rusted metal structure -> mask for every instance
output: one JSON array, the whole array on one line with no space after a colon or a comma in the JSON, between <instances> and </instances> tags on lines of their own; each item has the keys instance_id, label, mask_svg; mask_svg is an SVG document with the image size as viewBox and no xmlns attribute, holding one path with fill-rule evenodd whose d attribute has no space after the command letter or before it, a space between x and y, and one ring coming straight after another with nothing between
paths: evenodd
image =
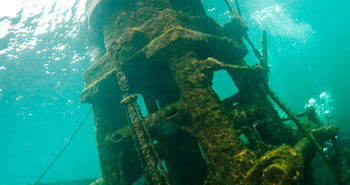
<instances>
[{"instance_id":1,"label":"rusted metal structure","mask_svg":"<svg viewBox=\"0 0 350 185\"><path fill-rule=\"evenodd\" d=\"M267 75L266 65L248 66L242 58L248 53L241 39L246 35L247 28L238 15L234 16L230 22L222 26L218 24L205 14L200 0L101 0L93 3L90 11L89 22L93 30L103 37L106 53L84 74L85 88L81 94L81 102L93 104L95 129L102 172L102 179L98 182L108 185L148 184L153 185L224 185L233 184L238 185L303 184L308 176L309 164L316 152L313 145L297 128L284 124L268 98ZM231 97L221 101L212 88L213 73L218 70L227 70L240 91ZM306 123L308 131L321 143L337 135L337 129L330 127L324 128L310 121ZM143 115L138 98L143 97L149 115ZM242 142L242 138L246 138L247 142Z\"/></svg>"}]
</instances>

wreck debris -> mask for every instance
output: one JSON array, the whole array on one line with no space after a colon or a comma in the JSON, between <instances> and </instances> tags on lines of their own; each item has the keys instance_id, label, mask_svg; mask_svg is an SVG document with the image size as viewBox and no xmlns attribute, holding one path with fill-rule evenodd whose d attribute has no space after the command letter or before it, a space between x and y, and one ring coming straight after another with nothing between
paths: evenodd
<instances>
[{"instance_id":1,"label":"wreck debris","mask_svg":"<svg viewBox=\"0 0 350 185\"><path fill-rule=\"evenodd\" d=\"M332 170L336 170L335 169L332 162L328 159L328 157L324 152L322 148L314 136L308 131L304 128L302 124L294 114L295 113L292 113L286 105L283 104L275 94L270 88L267 88L267 93L271 98L288 116L297 126L301 131L306 138L316 147L316 149L323 159Z\"/></svg>"},{"instance_id":2,"label":"wreck debris","mask_svg":"<svg viewBox=\"0 0 350 185\"><path fill-rule=\"evenodd\" d=\"M287 115L289 119L293 121L302 133L312 144L316 149L322 158L327 164L333 172L339 185L345 185L347 178L347 166L345 165L345 161L343 155L342 156L340 150L337 146L337 142L335 138L336 136L331 137L331 139L335 148L335 158L336 166L333 163L325 153L319 143L313 135L313 134L304 128L301 122L293 112L282 102L270 88L268 84L268 76L266 72L265 79L266 79L265 83L267 94ZM265 67L268 72L268 64L267 37L267 33L264 29L262 37L262 56L260 53L252 43L248 41L252 48L256 54L256 56L260 61L261 66ZM231 10L232 8L227 0L224 0ZM314 111L309 111L307 115L311 118L310 114ZM312 119L315 123L319 123L317 119ZM238 1L236 0L237 7L239 7ZM249 40L248 36L245 38ZM329 118L328 120L328 127L329 125ZM234 15L233 11L230 12Z\"/></svg>"},{"instance_id":3,"label":"wreck debris","mask_svg":"<svg viewBox=\"0 0 350 185\"><path fill-rule=\"evenodd\" d=\"M263 45L264 55L251 43L246 31L247 27L238 12L229 23L223 26L219 25L204 13L200 0L122 0L116 1L100 0L90 14L90 26L104 38L106 53L84 74L85 88L80 96L81 102L93 104L96 135L104 185L128 185L145 179L145 183L151 185L225 185L229 184L248 185L282 184L286 185L303 184L304 167L313 159L312 150L316 143L331 139L336 131L333 127L325 128L311 122L298 122L304 130L299 130L282 122L268 97L275 98L268 88L267 41ZM212 88L213 72L226 69L239 89L239 93L224 101L220 100ZM248 66L242 58L248 53L241 39L246 38L260 61L260 65ZM145 108L138 103L138 95L143 97ZM141 109L147 109L149 115L143 115ZM245 145L241 138L248 140ZM266 41L266 33L263 40Z\"/></svg>"},{"instance_id":4,"label":"wreck debris","mask_svg":"<svg viewBox=\"0 0 350 185\"><path fill-rule=\"evenodd\" d=\"M246 26L246 24L244 20L242 19L241 14L240 7L238 1L239 0L235 0L235 3L237 7L237 11L233 8L231 4L228 0L224 0L232 16L232 21L238 20L242 24ZM259 59L260 63L263 63L264 58L263 57L259 51L255 46L251 40L250 39L247 32L244 32L243 37L248 43L249 45L252 49L256 57Z\"/></svg>"}]
</instances>

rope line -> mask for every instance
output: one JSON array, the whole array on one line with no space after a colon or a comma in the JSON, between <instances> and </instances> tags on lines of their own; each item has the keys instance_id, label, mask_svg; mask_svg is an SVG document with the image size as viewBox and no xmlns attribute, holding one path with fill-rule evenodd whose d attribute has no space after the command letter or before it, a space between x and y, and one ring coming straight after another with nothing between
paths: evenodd
<instances>
[{"instance_id":1,"label":"rope line","mask_svg":"<svg viewBox=\"0 0 350 185\"><path fill-rule=\"evenodd\" d=\"M45 176L51 168L56 162L60 157L69 145L73 139L74 137L79 131L82 127L86 121L92 110L92 106L91 105L87 113L83 119L75 130L69 138L62 149L60 150L56 156L48 166L42 173L40 176L32 185L38 185L39 183Z\"/></svg>"}]
</instances>

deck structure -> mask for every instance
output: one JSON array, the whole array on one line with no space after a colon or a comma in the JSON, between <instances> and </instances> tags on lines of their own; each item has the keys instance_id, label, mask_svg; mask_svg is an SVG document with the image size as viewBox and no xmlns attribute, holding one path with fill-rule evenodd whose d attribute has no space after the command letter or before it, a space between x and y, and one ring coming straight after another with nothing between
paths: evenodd
<instances>
[{"instance_id":1,"label":"deck structure","mask_svg":"<svg viewBox=\"0 0 350 185\"><path fill-rule=\"evenodd\" d=\"M310 179L310 162L316 154L313 144L295 127L283 123L268 97L267 76L267 65L248 66L243 59L248 52L242 40L246 33L247 27L239 16L233 16L231 21L221 26L205 14L200 0L101 0L93 3L88 20L92 29L103 38L105 53L84 74L85 87L80 97L81 102L92 104L94 115L95 129L102 173L102 178L95 184L116 185L146 184L151 185L276 185L294 185L305 184L305 179ZM231 97L221 100L212 88L213 73L219 70L226 70L240 91ZM319 144L337 136L338 129L331 127L322 127L317 122L307 121L301 125L316 138ZM144 103L148 114L144 114Z\"/></svg>"}]
</instances>

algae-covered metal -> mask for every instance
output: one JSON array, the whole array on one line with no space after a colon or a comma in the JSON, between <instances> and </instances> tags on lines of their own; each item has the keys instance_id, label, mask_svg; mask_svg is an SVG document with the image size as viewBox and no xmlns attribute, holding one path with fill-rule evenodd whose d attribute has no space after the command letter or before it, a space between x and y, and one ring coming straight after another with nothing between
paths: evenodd
<instances>
[{"instance_id":1,"label":"algae-covered metal","mask_svg":"<svg viewBox=\"0 0 350 185\"><path fill-rule=\"evenodd\" d=\"M305 173L306 168L315 154L312 145L296 128L283 123L267 96L266 87L266 66L248 66L243 59L248 52L241 40L248 30L239 17L235 17L228 23L222 26L218 24L206 15L199 0L102 0L94 2L89 17L91 29L103 36L106 52L84 75L85 86L80 98L83 103L89 103L93 105L96 136L103 178L96 183L111 185L147 184L196 185L223 185L234 184L241 185L302 184L309 173ZM227 70L239 90L238 94L221 101L212 88L212 80L214 72L220 70ZM323 128L310 122L308 128L320 143L337 135L337 130L331 127ZM137 99L143 97L149 115L143 115ZM242 143L241 136L245 137L249 142Z\"/></svg>"}]
</instances>

